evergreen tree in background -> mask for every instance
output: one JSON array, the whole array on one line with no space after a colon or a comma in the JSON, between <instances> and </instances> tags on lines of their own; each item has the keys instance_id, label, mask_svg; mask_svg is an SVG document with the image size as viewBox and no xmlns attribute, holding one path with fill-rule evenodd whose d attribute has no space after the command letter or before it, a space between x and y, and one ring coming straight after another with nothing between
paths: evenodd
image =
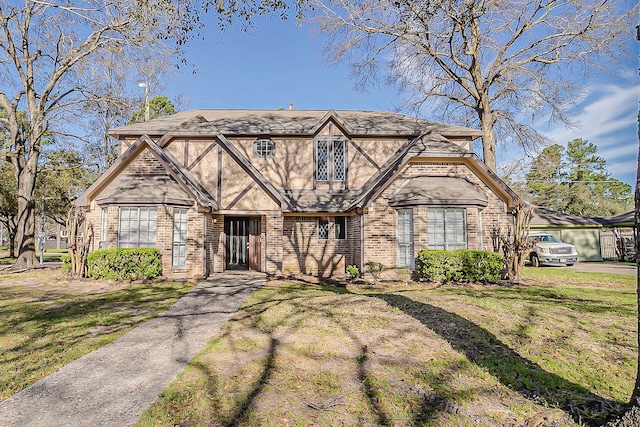
<instances>
[{"instance_id":1,"label":"evergreen tree in background","mask_svg":"<svg viewBox=\"0 0 640 427\"><path fill-rule=\"evenodd\" d=\"M534 160L526 178L523 197L533 204L565 213L589 217L600 216L612 216L632 210L633 195L631 186L613 178L607 170L605 159L597 155L597 146L583 139L579 138L569 141L566 148L556 144L545 148Z\"/></svg>"},{"instance_id":2,"label":"evergreen tree in background","mask_svg":"<svg viewBox=\"0 0 640 427\"><path fill-rule=\"evenodd\" d=\"M149 100L149 113L150 120L174 114L178 112L171 100L164 96L155 96ZM140 109L133 112L128 124L132 124L146 121L145 120L145 114L146 106L144 100L140 105Z\"/></svg>"}]
</instances>

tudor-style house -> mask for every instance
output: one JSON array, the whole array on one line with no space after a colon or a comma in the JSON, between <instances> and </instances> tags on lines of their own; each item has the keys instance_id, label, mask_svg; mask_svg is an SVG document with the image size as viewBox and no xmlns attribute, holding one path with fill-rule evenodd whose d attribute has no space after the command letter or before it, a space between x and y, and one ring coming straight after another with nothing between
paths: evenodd
<instances>
[{"instance_id":1,"label":"tudor-style house","mask_svg":"<svg viewBox=\"0 0 640 427\"><path fill-rule=\"evenodd\" d=\"M499 227L505 230L513 223L510 212L517 197L471 150L473 140L482 135L478 130L442 124L388 112L350 111L309 111L195 110L110 130L110 134L119 140L119 157L109 169L77 199L76 204L87 209L87 223L92 223L96 234L92 249L122 247L156 247L162 252L164 276L175 278L196 278L231 269L249 269L274 274L344 275L346 265L356 265L362 270L367 261L381 262L388 270L413 269L417 253L423 249L493 249L490 230Z\"/></svg>"}]
</instances>

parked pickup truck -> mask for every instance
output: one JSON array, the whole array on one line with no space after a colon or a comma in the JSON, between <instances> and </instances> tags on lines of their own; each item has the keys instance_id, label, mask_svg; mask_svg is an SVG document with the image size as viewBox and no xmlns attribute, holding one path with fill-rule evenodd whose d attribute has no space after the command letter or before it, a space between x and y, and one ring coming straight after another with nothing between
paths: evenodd
<instances>
[{"instance_id":1,"label":"parked pickup truck","mask_svg":"<svg viewBox=\"0 0 640 427\"><path fill-rule=\"evenodd\" d=\"M561 241L551 234L529 234L529 238L533 240L535 244L528 258L532 266L537 267L543 265L565 265L570 266L575 264L578 259L578 254L574 246L570 244Z\"/></svg>"}]
</instances>

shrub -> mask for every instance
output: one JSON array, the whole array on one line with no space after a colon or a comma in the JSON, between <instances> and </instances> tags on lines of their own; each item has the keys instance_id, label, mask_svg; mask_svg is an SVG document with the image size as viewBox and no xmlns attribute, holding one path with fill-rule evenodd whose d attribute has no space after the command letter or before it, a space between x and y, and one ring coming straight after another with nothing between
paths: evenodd
<instances>
[{"instance_id":1,"label":"shrub","mask_svg":"<svg viewBox=\"0 0 640 427\"><path fill-rule=\"evenodd\" d=\"M500 280L500 272L503 267L503 261L501 256L497 253L473 250L458 250L454 251L436 250L421 250L418 255L416 271L421 278L429 281L445 283L456 282L496 282Z\"/></svg>"},{"instance_id":2,"label":"shrub","mask_svg":"<svg viewBox=\"0 0 640 427\"><path fill-rule=\"evenodd\" d=\"M154 248L114 248L112 249L103 249L90 252L87 259L89 277L116 280L132 280L145 278L148 279L154 278L162 275L162 262L161 255L158 249Z\"/></svg>"},{"instance_id":3,"label":"shrub","mask_svg":"<svg viewBox=\"0 0 640 427\"><path fill-rule=\"evenodd\" d=\"M365 264L366 268L366 272L370 274L374 280L374 284L375 282L376 284L380 277L382 272L384 269L384 265L381 263L373 261L370 261Z\"/></svg>"},{"instance_id":4,"label":"shrub","mask_svg":"<svg viewBox=\"0 0 640 427\"><path fill-rule=\"evenodd\" d=\"M71 262L71 258L69 254L62 254L60 258L63 264L61 268L62 272L66 274L67 273L71 272L72 268Z\"/></svg>"},{"instance_id":5,"label":"shrub","mask_svg":"<svg viewBox=\"0 0 640 427\"><path fill-rule=\"evenodd\" d=\"M360 272L357 266L353 265L348 265L346 268L347 272L350 276L350 278L354 279L359 277L360 276Z\"/></svg>"}]
</instances>

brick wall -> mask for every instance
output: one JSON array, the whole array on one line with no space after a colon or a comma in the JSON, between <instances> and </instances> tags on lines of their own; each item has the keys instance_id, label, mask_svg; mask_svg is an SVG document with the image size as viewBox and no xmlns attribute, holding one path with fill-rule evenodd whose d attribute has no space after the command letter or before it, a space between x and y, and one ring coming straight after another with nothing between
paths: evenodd
<instances>
[{"instance_id":1,"label":"brick wall","mask_svg":"<svg viewBox=\"0 0 640 427\"><path fill-rule=\"evenodd\" d=\"M364 218L364 238L365 242L364 257L364 263L371 261L381 262L388 269L396 269L397 261L397 216L396 209L389 207L386 198L407 179L414 176L454 176L465 177L481 188L488 198L488 205L483 210L476 207L466 208L467 220L467 241L469 249L493 250L490 229L497 226L506 231L512 223L512 216L506 210L506 204L497 196L462 162L425 162L415 161L407 164L390 184L372 202ZM414 229L414 257L420 250L428 248L428 238L427 207L414 207L413 211ZM393 272L388 272L387 276L392 277Z\"/></svg>"},{"instance_id":2,"label":"brick wall","mask_svg":"<svg viewBox=\"0 0 640 427\"><path fill-rule=\"evenodd\" d=\"M129 164L124 173L151 174L165 174L167 173L166 169L160 161L147 149L145 149Z\"/></svg>"},{"instance_id":3,"label":"brick wall","mask_svg":"<svg viewBox=\"0 0 640 427\"><path fill-rule=\"evenodd\" d=\"M265 215L265 226L261 229L264 231L265 235L263 250L265 257L266 265L263 266L263 270L269 274L278 275L283 274L284 255L283 246L283 236L284 218L281 213L274 213L272 214Z\"/></svg>"},{"instance_id":4,"label":"brick wall","mask_svg":"<svg viewBox=\"0 0 640 427\"><path fill-rule=\"evenodd\" d=\"M156 245L162 256L163 276L175 279L196 279L203 276L204 248L203 236L205 223L203 221L205 214L193 208L188 208L187 257L185 267L173 268L172 263L173 237L173 213L174 207L168 206L156 206L157 217L156 238ZM118 248L119 206L107 206L107 221L106 238L101 249ZM101 222L102 208L98 207L87 212L86 225L93 224L94 232L94 238L91 246L91 250L99 249L101 234Z\"/></svg>"},{"instance_id":5,"label":"brick wall","mask_svg":"<svg viewBox=\"0 0 640 427\"><path fill-rule=\"evenodd\" d=\"M352 229L350 222L351 218L347 218L347 240L336 240L332 219L330 220L329 239L325 240L318 239L317 230L317 217L289 216L284 218L282 239L283 257L283 275L298 273L330 277L335 276L341 277L345 274L346 266L353 263L352 241L349 234Z\"/></svg>"}]
</instances>

